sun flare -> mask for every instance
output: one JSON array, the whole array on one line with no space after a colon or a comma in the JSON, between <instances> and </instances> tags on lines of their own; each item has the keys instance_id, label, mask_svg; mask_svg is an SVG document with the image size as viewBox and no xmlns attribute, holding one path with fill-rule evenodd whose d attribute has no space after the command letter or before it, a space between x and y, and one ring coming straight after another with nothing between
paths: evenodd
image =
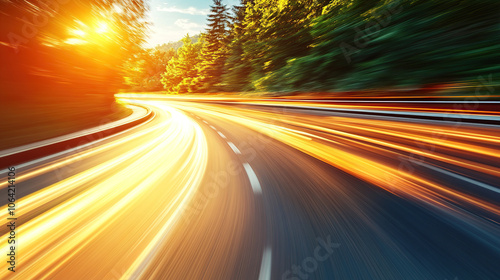
<instances>
[{"instance_id":1,"label":"sun flare","mask_svg":"<svg viewBox=\"0 0 500 280\"><path fill-rule=\"evenodd\" d=\"M82 45L87 43L87 41L77 38L70 38L64 41L66 44L73 45Z\"/></svg>"},{"instance_id":2,"label":"sun flare","mask_svg":"<svg viewBox=\"0 0 500 280\"><path fill-rule=\"evenodd\" d=\"M84 37L86 34L86 32L80 29L70 29L70 34L80 37Z\"/></svg>"},{"instance_id":3,"label":"sun flare","mask_svg":"<svg viewBox=\"0 0 500 280\"><path fill-rule=\"evenodd\" d=\"M96 32L100 34L108 32L108 30L109 28L107 23L102 21L98 23L97 27Z\"/></svg>"}]
</instances>

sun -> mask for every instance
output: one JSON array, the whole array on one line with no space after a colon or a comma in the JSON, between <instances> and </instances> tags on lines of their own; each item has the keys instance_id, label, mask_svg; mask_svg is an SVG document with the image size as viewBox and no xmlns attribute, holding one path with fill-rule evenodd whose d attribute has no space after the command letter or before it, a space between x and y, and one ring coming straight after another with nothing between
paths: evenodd
<instances>
[{"instance_id":1,"label":"sun","mask_svg":"<svg viewBox=\"0 0 500 280\"><path fill-rule=\"evenodd\" d=\"M70 45L81 45L93 42L99 44L103 43L111 38L112 26L108 21L104 20L95 20L92 25L85 24L79 21L73 26L68 29L69 38L68 38L63 42Z\"/></svg>"}]
</instances>

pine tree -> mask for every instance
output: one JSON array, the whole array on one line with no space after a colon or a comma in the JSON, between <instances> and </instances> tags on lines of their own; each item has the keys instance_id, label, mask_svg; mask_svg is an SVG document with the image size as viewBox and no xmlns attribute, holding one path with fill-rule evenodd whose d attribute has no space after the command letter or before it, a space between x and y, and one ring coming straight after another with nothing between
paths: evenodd
<instances>
[{"instance_id":1,"label":"pine tree","mask_svg":"<svg viewBox=\"0 0 500 280\"><path fill-rule=\"evenodd\" d=\"M275 90L275 87L282 83L282 79L277 76L271 77L272 74L287 65L287 60L306 55L314 41L310 33L312 19L319 14L328 1L322 0L256 0L247 8L244 22L246 26L245 36L247 39L243 46L244 54L245 58L251 62L252 70L250 75L252 87L258 90Z\"/></svg>"},{"instance_id":2,"label":"pine tree","mask_svg":"<svg viewBox=\"0 0 500 280\"><path fill-rule=\"evenodd\" d=\"M251 65L247 58L245 60L243 49L243 45L246 39L244 35L246 26L244 22L247 5L250 5L254 1L250 0L241 0L240 5L235 5L232 10L234 15L231 22L232 28L228 38L229 43L228 46L229 50L224 69L223 80L223 85L225 90L235 92L240 91L244 91L249 89L250 80L249 76L251 72Z\"/></svg>"},{"instance_id":3,"label":"pine tree","mask_svg":"<svg viewBox=\"0 0 500 280\"><path fill-rule=\"evenodd\" d=\"M227 55L227 44L229 21L230 17L226 5L222 4L221 0L214 0L214 4L211 8L211 12L208 16L208 26L205 37L205 43L202 52L203 63L202 63L200 71L200 78L206 90L217 90L217 86L221 83L224 70L224 65Z\"/></svg>"}]
</instances>

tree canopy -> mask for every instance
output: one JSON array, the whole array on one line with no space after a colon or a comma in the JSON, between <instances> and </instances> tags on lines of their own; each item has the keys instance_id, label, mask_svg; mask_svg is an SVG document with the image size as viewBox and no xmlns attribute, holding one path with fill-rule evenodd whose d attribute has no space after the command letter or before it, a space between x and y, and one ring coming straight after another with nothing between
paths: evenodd
<instances>
[{"instance_id":1,"label":"tree canopy","mask_svg":"<svg viewBox=\"0 0 500 280\"><path fill-rule=\"evenodd\" d=\"M149 8L144 0L81 0L27 1L8 0L0 2L1 15L0 20L0 59L5 67L0 70L0 94L16 97L27 97L36 94L76 98L86 96L91 92L112 98L117 89L121 87L123 63L131 54L140 51L147 27L146 14Z\"/></svg>"},{"instance_id":2,"label":"tree canopy","mask_svg":"<svg viewBox=\"0 0 500 280\"><path fill-rule=\"evenodd\" d=\"M441 0L430 1L418 0L339 0L335 1L319 0L243 0L229 12L220 0L214 0L208 19L208 27L201 45L197 47L199 54L185 57L194 61L188 63L193 69L182 79L184 83L191 83L184 92L239 91L320 91L415 88L477 79L478 75L488 75L499 71L500 31L500 2L494 0L478 1L468 0L455 1ZM178 87L170 87L171 81L167 81L171 74L183 72L172 64L166 67L163 82L166 88L177 92ZM175 65L184 65L180 55ZM178 54L188 50L180 48Z\"/></svg>"}]
</instances>

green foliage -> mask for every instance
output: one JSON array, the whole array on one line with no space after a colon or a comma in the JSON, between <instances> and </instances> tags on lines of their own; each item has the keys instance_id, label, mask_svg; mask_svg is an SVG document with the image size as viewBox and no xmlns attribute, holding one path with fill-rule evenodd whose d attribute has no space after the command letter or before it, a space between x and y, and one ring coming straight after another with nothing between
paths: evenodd
<instances>
[{"instance_id":1,"label":"green foliage","mask_svg":"<svg viewBox=\"0 0 500 280\"><path fill-rule=\"evenodd\" d=\"M183 46L177 50L177 56L175 56L167 63L166 70L161 76L161 82L166 90L172 93L184 93L197 92L201 86L201 81L202 77L199 72L199 67L202 60L201 55L201 49L204 42L203 37L196 43L194 45L188 35L182 40Z\"/></svg>"},{"instance_id":2,"label":"green foliage","mask_svg":"<svg viewBox=\"0 0 500 280\"><path fill-rule=\"evenodd\" d=\"M158 45L155 49L166 52L172 49L175 51L177 51L183 44L182 40L180 40L178 41L165 43L161 45ZM198 35L190 36L190 38L193 44L197 42L198 42L199 39L201 35L200 34L196 34Z\"/></svg>"},{"instance_id":3,"label":"green foliage","mask_svg":"<svg viewBox=\"0 0 500 280\"><path fill-rule=\"evenodd\" d=\"M265 0L258 0L247 7L247 12L243 22L246 28L244 35L246 39L243 45L244 57L251 63L252 71L250 75L251 79L252 87L258 90L268 90L277 86L282 81L272 78L274 73L286 65L288 59L305 55L311 47L313 40L310 30L311 21L318 12L323 8L327 1L323 1L277 0L269 1Z\"/></svg>"},{"instance_id":4,"label":"green foliage","mask_svg":"<svg viewBox=\"0 0 500 280\"><path fill-rule=\"evenodd\" d=\"M233 16L231 24L231 31L228 36L228 56L225 62L224 69L224 73L222 77L223 88L228 91L237 92L248 90L250 82L251 65L250 61L244 54L243 46L246 42L246 38L244 35L246 28L244 21L246 14L247 5L249 1L245 0L241 0L241 4L233 7Z\"/></svg>"},{"instance_id":5,"label":"green foliage","mask_svg":"<svg viewBox=\"0 0 500 280\"><path fill-rule=\"evenodd\" d=\"M477 78L500 70L500 16L500 2L496 0L475 1L471 0L452 1L446 0L427 1L423 0L335 0L267 0L241 1L240 5L233 7L233 17L228 29L226 7L216 0L209 18L209 28L190 73L186 73L173 68L182 66L181 57L167 67L167 72L184 74L168 75L174 82L164 82L164 84L181 84L181 91L244 91L248 90L269 91L311 91L352 90L382 88L415 88L433 84L441 84ZM170 90L178 90L170 86Z\"/></svg>"},{"instance_id":6,"label":"green foliage","mask_svg":"<svg viewBox=\"0 0 500 280\"><path fill-rule=\"evenodd\" d=\"M172 48L166 51L162 51L158 49L148 49L150 50L145 50L135 55L125 63L124 72L125 84L129 86L132 91L154 91L163 89L163 85L161 82L161 74L164 72L169 61L176 56L176 52Z\"/></svg>"},{"instance_id":7,"label":"green foliage","mask_svg":"<svg viewBox=\"0 0 500 280\"><path fill-rule=\"evenodd\" d=\"M227 56L227 44L229 20L229 15L226 6L222 4L221 0L214 0L214 4L211 8L211 12L208 16L208 28L204 37L205 41L202 50L202 62L200 66L200 78L206 90L215 90L222 81L222 76L224 72L224 66Z\"/></svg>"},{"instance_id":8,"label":"green foliage","mask_svg":"<svg viewBox=\"0 0 500 280\"><path fill-rule=\"evenodd\" d=\"M344 3L335 2L325 7L324 14L314 20L311 33L314 38L314 46L307 55L288 60L287 65L266 76L269 85L267 90L274 90L278 87L283 90L350 90L354 89L416 87L428 84L444 83L472 78L499 70L499 56L494 53L499 51L499 21L500 1L484 1L479 5L473 1L349 1Z\"/></svg>"}]
</instances>

